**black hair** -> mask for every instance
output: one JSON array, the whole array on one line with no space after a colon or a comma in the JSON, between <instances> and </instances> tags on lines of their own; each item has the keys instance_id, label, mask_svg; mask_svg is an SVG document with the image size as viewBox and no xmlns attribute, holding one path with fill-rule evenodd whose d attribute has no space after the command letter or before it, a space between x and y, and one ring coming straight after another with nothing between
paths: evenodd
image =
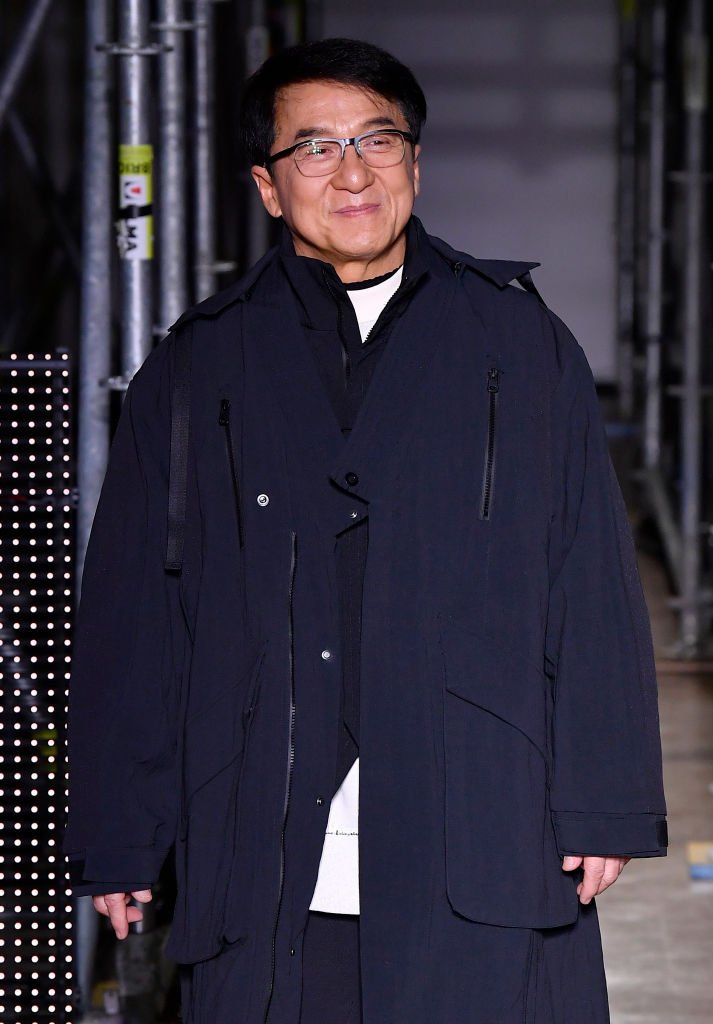
<instances>
[{"instance_id":1,"label":"black hair","mask_svg":"<svg viewBox=\"0 0 713 1024\"><path fill-rule=\"evenodd\" d=\"M246 82L241 103L239 128L241 147L251 163L264 163L275 141L275 105L279 92L290 85L314 81L331 81L344 85L354 86L384 97L400 107L415 142L419 139L421 128L426 119L427 105L423 92L410 69L384 50L370 43L346 38L331 38L292 46L268 58Z\"/></svg>"}]
</instances>

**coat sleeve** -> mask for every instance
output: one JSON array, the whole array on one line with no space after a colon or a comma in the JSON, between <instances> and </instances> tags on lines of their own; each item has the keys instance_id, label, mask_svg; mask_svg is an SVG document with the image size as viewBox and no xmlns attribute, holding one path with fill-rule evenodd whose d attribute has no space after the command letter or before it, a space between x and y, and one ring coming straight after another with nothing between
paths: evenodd
<instances>
[{"instance_id":1,"label":"coat sleeve","mask_svg":"<svg viewBox=\"0 0 713 1024\"><path fill-rule=\"evenodd\" d=\"M547 628L546 664L554 683L550 804L560 854L658 857L665 854L666 830L654 661L650 629L625 508L611 463L591 372L581 349L560 322L553 318L556 333L563 344L564 366L555 399L552 430L554 453L552 530L550 544L550 599Z\"/></svg>"},{"instance_id":2,"label":"coat sleeve","mask_svg":"<svg viewBox=\"0 0 713 1024\"><path fill-rule=\"evenodd\" d=\"M127 891L152 885L173 842L177 815L176 752L180 684L186 639L178 596L178 579L165 573L168 459L169 455L171 342L162 344L149 358L128 389L116 434L87 552L74 646L68 729L69 779L69 817L64 843L76 894Z\"/></svg>"}]
</instances>

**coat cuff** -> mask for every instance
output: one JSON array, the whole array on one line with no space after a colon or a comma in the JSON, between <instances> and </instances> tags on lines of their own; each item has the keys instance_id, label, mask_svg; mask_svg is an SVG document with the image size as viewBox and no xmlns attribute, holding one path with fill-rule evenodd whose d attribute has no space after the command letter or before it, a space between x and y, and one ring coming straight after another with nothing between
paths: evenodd
<instances>
[{"instance_id":1,"label":"coat cuff","mask_svg":"<svg viewBox=\"0 0 713 1024\"><path fill-rule=\"evenodd\" d=\"M74 895L95 895L111 892L130 892L151 887L158 878L164 861L168 853L168 849L140 848L89 848L79 853L68 853L70 881ZM114 879L145 879L142 883L115 882Z\"/></svg>"},{"instance_id":2,"label":"coat cuff","mask_svg":"<svg viewBox=\"0 0 713 1024\"><path fill-rule=\"evenodd\" d=\"M614 814L553 811L552 816L559 855L595 856L657 857L665 856L668 843L667 827L665 816L651 813L633 814Z\"/></svg>"}]
</instances>

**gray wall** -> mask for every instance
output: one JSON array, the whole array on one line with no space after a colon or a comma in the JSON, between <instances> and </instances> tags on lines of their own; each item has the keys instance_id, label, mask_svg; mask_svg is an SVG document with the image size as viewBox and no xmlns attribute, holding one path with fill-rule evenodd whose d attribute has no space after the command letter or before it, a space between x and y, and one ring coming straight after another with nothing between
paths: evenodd
<instances>
[{"instance_id":1,"label":"gray wall","mask_svg":"<svg viewBox=\"0 0 713 1024\"><path fill-rule=\"evenodd\" d=\"M344 35L370 40L390 50L412 67L428 96L430 114L423 138L422 193L416 210L430 232L478 256L537 260L544 264L534 277L546 301L566 320L585 348L598 380L615 379L615 243L617 15L614 0L476 0L472 2L413 0L399 5L391 0L323 0L323 36Z\"/></svg>"}]
</instances>

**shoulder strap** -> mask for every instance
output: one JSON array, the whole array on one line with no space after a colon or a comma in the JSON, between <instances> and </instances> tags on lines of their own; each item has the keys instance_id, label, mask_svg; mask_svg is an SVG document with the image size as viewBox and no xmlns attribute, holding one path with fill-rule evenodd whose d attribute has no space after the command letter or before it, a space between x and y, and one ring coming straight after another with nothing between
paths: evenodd
<instances>
[{"instance_id":1,"label":"shoulder strap","mask_svg":"<svg viewBox=\"0 0 713 1024\"><path fill-rule=\"evenodd\" d=\"M191 348L192 327L176 332L174 346L174 375L171 399L171 426L167 521L168 531L165 571L180 574L183 566L187 493L190 424Z\"/></svg>"},{"instance_id":2,"label":"shoulder strap","mask_svg":"<svg viewBox=\"0 0 713 1024\"><path fill-rule=\"evenodd\" d=\"M528 270L517 276L516 279L525 290L537 298L537 299L542 305L546 305L544 301L533 281L530 271Z\"/></svg>"}]
</instances>

